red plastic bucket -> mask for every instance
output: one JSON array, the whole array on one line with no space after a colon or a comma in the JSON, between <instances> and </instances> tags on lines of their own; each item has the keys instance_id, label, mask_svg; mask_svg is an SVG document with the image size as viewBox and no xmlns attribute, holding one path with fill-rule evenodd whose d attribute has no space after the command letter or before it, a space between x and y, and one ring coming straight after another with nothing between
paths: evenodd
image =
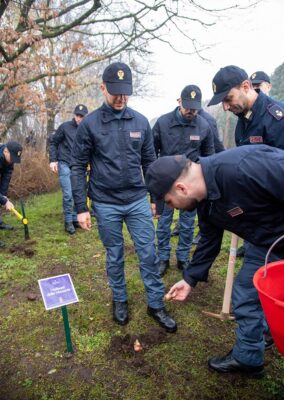
<instances>
[{"instance_id":1,"label":"red plastic bucket","mask_svg":"<svg viewBox=\"0 0 284 400\"><path fill-rule=\"evenodd\" d=\"M270 253L273 248L280 240L284 239L282 235L270 248L267 254L264 266L258 269L254 275L253 281L254 285L258 291L259 296L266 319L276 346L281 354L284 355L284 260L266 264Z\"/></svg>"}]
</instances>

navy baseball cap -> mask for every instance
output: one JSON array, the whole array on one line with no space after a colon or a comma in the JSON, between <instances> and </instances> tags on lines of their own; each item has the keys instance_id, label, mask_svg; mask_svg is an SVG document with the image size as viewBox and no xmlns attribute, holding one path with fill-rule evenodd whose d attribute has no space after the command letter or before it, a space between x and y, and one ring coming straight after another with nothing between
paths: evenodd
<instances>
[{"instance_id":1,"label":"navy baseball cap","mask_svg":"<svg viewBox=\"0 0 284 400\"><path fill-rule=\"evenodd\" d=\"M107 90L111 95L131 95L133 90L132 89L132 75L131 70L128 65L120 62L116 62L111 64L106 67L103 73L102 80L106 84Z\"/></svg>"},{"instance_id":2,"label":"navy baseball cap","mask_svg":"<svg viewBox=\"0 0 284 400\"><path fill-rule=\"evenodd\" d=\"M259 84L263 82L266 82L270 83L270 77L263 71L255 71L250 77L250 81L251 79L252 84Z\"/></svg>"},{"instance_id":3,"label":"navy baseball cap","mask_svg":"<svg viewBox=\"0 0 284 400\"><path fill-rule=\"evenodd\" d=\"M182 90L181 94L181 98L182 106L187 109L193 109L200 110L201 108L201 100L202 96L201 91L199 87L195 85L188 85Z\"/></svg>"},{"instance_id":4,"label":"navy baseball cap","mask_svg":"<svg viewBox=\"0 0 284 400\"><path fill-rule=\"evenodd\" d=\"M10 141L6 143L6 146L10 153L12 163L20 163L21 161L22 148L21 144L15 141Z\"/></svg>"},{"instance_id":5,"label":"navy baseball cap","mask_svg":"<svg viewBox=\"0 0 284 400\"><path fill-rule=\"evenodd\" d=\"M74 110L74 114L76 115L80 115L84 117L87 113L88 115L88 110L86 106L82 104L78 104L75 108Z\"/></svg>"},{"instance_id":6,"label":"navy baseball cap","mask_svg":"<svg viewBox=\"0 0 284 400\"><path fill-rule=\"evenodd\" d=\"M166 193L169 192L173 184L180 175L186 165L188 161L185 155L177 155L173 156L165 156L158 159L151 163L147 170L145 178L145 182L149 192L156 197L157 201L163 199Z\"/></svg>"},{"instance_id":7,"label":"navy baseball cap","mask_svg":"<svg viewBox=\"0 0 284 400\"><path fill-rule=\"evenodd\" d=\"M212 84L214 95L208 104L208 106L215 105L222 102L231 89L239 85L244 81L248 79L248 75L245 70L233 65L230 65L220 69L216 74L213 79Z\"/></svg>"}]
</instances>

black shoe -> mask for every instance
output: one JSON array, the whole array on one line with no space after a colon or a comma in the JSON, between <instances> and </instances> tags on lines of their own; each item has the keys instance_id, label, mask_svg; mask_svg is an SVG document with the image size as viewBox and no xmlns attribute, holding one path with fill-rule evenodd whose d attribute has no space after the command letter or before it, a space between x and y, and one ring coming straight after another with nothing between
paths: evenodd
<instances>
[{"instance_id":1,"label":"black shoe","mask_svg":"<svg viewBox=\"0 0 284 400\"><path fill-rule=\"evenodd\" d=\"M3 222L1 222L0 225L0 229L5 230L13 230L14 228L13 226L6 224Z\"/></svg>"},{"instance_id":2,"label":"black shoe","mask_svg":"<svg viewBox=\"0 0 284 400\"><path fill-rule=\"evenodd\" d=\"M78 221L73 221L73 225L75 229L82 229Z\"/></svg>"},{"instance_id":3,"label":"black shoe","mask_svg":"<svg viewBox=\"0 0 284 400\"><path fill-rule=\"evenodd\" d=\"M189 263L187 259L187 261L183 261L177 260L177 268L181 270L183 270L187 268Z\"/></svg>"},{"instance_id":4,"label":"black shoe","mask_svg":"<svg viewBox=\"0 0 284 400\"><path fill-rule=\"evenodd\" d=\"M214 370L220 373L231 373L238 372L255 377L262 377L264 369L263 365L259 366L252 366L241 363L235 359L232 355L232 351L225 356L221 357L213 357L208 360L208 364L209 368Z\"/></svg>"},{"instance_id":5,"label":"black shoe","mask_svg":"<svg viewBox=\"0 0 284 400\"><path fill-rule=\"evenodd\" d=\"M199 242L201 238L201 236L199 232L194 238L192 241L192 244L197 245Z\"/></svg>"},{"instance_id":6,"label":"black shoe","mask_svg":"<svg viewBox=\"0 0 284 400\"><path fill-rule=\"evenodd\" d=\"M120 325L126 325L128 322L128 303L126 300L125 302L113 301L113 320Z\"/></svg>"},{"instance_id":7,"label":"black shoe","mask_svg":"<svg viewBox=\"0 0 284 400\"><path fill-rule=\"evenodd\" d=\"M163 328L168 332L172 333L176 332L177 328L177 325L173 318L169 315L165 308L165 307L157 309L153 308L152 308L148 306L147 311L148 315L152 316L160 325Z\"/></svg>"},{"instance_id":8,"label":"black shoe","mask_svg":"<svg viewBox=\"0 0 284 400\"><path fill-rule=\"evenodd\" d=\"M160 260L159 264L158 269L159 274L161 277L165 275L166 271L169 267L169 260Z\"/></svg>"},{"instance_id":9,"label":"black shoe","mask_svg":"<svg viewBox=\"0 0 284 400\"><path fill-rule=\"evenodd\" d=\"M0 241L0 248L4 248L5 247L5 243L2 241Z\"/></svg>"},{"instance_id":10,"label":"black shoe","mask_svg":"<svg viewBox=\"0 0 284 400\"><path fill-rule=\"evenodd\" d=\"M171 236L178 236L179 234L179 225L177 224L171 232Z\"/></svg>"},{"instance_id":11,"label":"black shoe","mask_svg":"<svg viewBox=\"0 0 284 400\"><path fill-rule=\"evenodd\" d=\"M271 349L274 345L274 341L270 333L266 333L264 334L265 346L265 351Z\"/></svg>"},{"instance_id":12,"label":"black shoe","mask_svg":"<svg viewBox=\"0 0 284 400\"><path fill-rule=\"evenodd\" d=\"M71 235L73 235L76 231L72 222L67 222L69 223L65 223L65 231Z\"/></svg>"},{"instance_id":13,"label":"black shoe","mask_svg":"<svg viewBox=\"0 0 284 400\"><path fill-rule=\"evenodd\" d=\"M244 257L245 253L245 249L244 246L242 246L238 248L236 255L236 257Z\"/></svg>"}]
</instances>

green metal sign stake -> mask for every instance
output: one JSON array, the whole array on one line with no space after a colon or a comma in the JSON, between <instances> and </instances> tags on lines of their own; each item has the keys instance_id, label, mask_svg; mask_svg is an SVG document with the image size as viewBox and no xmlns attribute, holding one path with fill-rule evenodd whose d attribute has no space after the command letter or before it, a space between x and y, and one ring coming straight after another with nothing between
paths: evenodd
<instances>
[{"instance_id":1,"label":"green metal sign stake","mask_svg":"<svg viewBox=\"0 0 284 400\"><path fill-rule=\"evenodd\" d=\"M61 307L63 319L64 325L65 333L67 348L67 352L72 353L74 352L72 345L70 328L68 318L68 314L66 305Z\"/></svg>"}]
</instances>

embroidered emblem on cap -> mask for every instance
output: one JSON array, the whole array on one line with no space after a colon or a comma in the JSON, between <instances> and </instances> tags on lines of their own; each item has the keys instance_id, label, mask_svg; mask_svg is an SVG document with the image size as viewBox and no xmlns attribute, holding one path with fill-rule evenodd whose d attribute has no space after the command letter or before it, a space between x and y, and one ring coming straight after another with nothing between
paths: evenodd
<instances>
[{"instance_id":1,"label":"embroidered emblem on cap","mask_svg":"<svg viewBox=\"0 0 284 400\"><path fill-rule=\"evenodd\" d=\"M196 96L196 92L194 91L192 91L191 94L190 94L192 99L194 99Z\"/></svg>"},{"instance_id":2,"label":"embroidered emblem on cap","mask_svg":"<svg viewBox=\"0 0 284 400\"><path fill-rule=\"evenodd\" d=\"M255 79L256 75L256 73L253 73L251 76L252 79Z\"/></svg>"},{"instance_id":3,"label":"embroidered emblem on cap","mask_svg":"<svg viewBox=\"0 0 284 400\"><path fill-rule=\"evenodd\" d=\"M83 106L81 104L79 107L79 110L82 110L83 108Z\"/></svg>"},{"instance_id":4,"label":"embroidered emblem on cap","mask_svg":"<svg viewBox=\"0 0 284 400\"><path fill-rule=\"evenodd\" d=\"M263 143L263 137L261 136L251 136L249 139L250 143Z\"/></svg>"},{"instance_id":5,"label":"embroidered emblem on cap","mask_svg":"<svg viewBox=\"0 0 284 400\"><path fill-rule=\"evenodd\" d=\"M17 155L20 157L21 155L21 151L18 151Z\"/></svg>"},{"instance_id":6,"label":"embroidered emblem on cap","mask_svg":"<svg viewBox=\"0 0 284 400\"><path fill-rule=\"evenodd\" d=\"M243 214L243 210L239 207L236 207L232 209L227 211L227 212L231 217L235 217L239 215Z\"/></svg>"},{"instance_id":7,"label":"embroidered emblem on cap","mask_svg":"<svg viewBox=\"0 0 284 400\"><path fill-rule=\"evenodd\" d=\"M216 93L217 89L216 85L213 80L212 84L213 92Z\"/></svg>"},{"instance_id":8,"label":"embroidered emblem on cap","mask_svg":"<svg viewBox=\"0 0 284 400\"><path fill-rule=\"evenodd\" d=\"M120 80L123 80L124 78L124 71L122 70L118 70L117 75Z\"/></svg>"}]
</instances>

